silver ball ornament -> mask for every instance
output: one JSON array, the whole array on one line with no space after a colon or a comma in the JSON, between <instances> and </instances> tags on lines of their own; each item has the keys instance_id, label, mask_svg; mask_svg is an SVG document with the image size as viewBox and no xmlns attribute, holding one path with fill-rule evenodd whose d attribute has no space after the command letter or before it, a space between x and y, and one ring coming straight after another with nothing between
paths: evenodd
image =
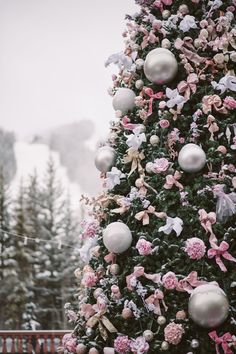
<instances>
[{"instance_id":1,"label":"silver ball ornament","mask_svg":"<svg viewBox=\"0 0 236 354\"><path fill-rule=\"evenodd\" d=\"M130 230L128 226L125 224L121 222L114 222L110 224L109 224L103 232L103 243L110 253L111 252L117 253L117 254L125 252L131 245L132 241L132 235Z\"/></svg>"},{"instance_id":2,"label":"silver ball ornament","mask_svg":"<svg viewBox=\"0 0 236 354\"><path fill-rule=\"evenodd\" d=\"M165 341L163 341L161 345L161 349L164 351L170 350L169 349L169 343Z\"/></svg>"},{"instance_id":3,"label":"silver ball ornament","mask_svg":"<svg viewBox=\"0 0 236 354\"><path fill-rule=\"evenodd\" d=\"M180 166L185 172L194 173L199 172L205 166L206 162L206 155L202 148L196 144L190 143L188 144L187 144L180 150L178 158L178 162Z\"/></svg>"},{"instance_id":4,"label":"silver ball ornament","mask_svg":"<svg viewBox=\"0 0 236 354\"><path fill-rule=\"evenodd\" d=\"M144 60L140 58L141 59L137 59L135 62L137 70L141 70L142 69L144 64Z\"/></svg>"},{"instance_id":5,"label":"silver ball ornament","mask_svg":"<svg viewBox=\"0 0 236 354\"><path fill-rule=\"evenodd\" d=\"M195 288L190 297L188 307L189 314L192 320L197 324L202 327L207 328L214 328L220 325L227 319L229 311L229 303L225 293L221 288L215 285L209 284L205 284Z\"/></svg>"},{"instance_id":6,"label":"silver ball ornament","mask_svg":"<svg viewBox=\"0 0 236 354\"><path fill-rule=\"evenodd\" d=\"M148 162L145 167L146 172L151 174L152 172L153 174L152 166L153 168L153 163L152 162Z\"/></svg>"},{"instance_id":7,"label":"silver ball ornament","mask_svg":"<svg viewBox=\"0 0 236 354\"><path fill-rule=\"evenodd\" d=\"M162 326L163 325L166 323L166 318L163 316L158 316L157 321L158 324Z\"/></svg>"},{"instance_id":8,"label":"silver ball ornament","mask_svg":"<svg viewBox=\"0 0 236 354\"><path fill-rule=\"evenodd\" d=\"M163 84L168 82L172 80L176 76L178 69L178 65L177 61L175 57L169 49L163 48L156 48L148 53L145 60L144 67L144 73L148 80L154 83L159 84Z\"/></svg>"},{"instance_id":9,"label":"silver ball ornament","mask_svg":"<svg viewBox=\"0 0 236 354\"><path fill-rule=\"evenodd\" d=\"M171 16L171 12L168 10L164 10L162 13L162 17L165 21L167 19Z\"/></svg>"},{"instance_id":10,"label":"silver ball ornament","mask_svg":"<svg viewBox=\"0 0 236 354\"><path fill-rule=\"evenodd\" d=\"M183 4L179 6L179 12L184 15L188 14L189 13L189 9L187 5L185 4Z\"/></svg>"},{"instance_id":11,"label":"silver ball ornament","mask_svg":"<svg viewBox=\"0 0 236 354\"><path fill-rule=\"evenodd\" d=\"M164 38L161 43L161 47L163 48L170 49L171 47L171 42L166 38Z\"/></svg>"},{"instance_id":12,"label":"silver ball ornament","mask_svg":"<svg viewBox=\"0 0 236 354\"><path fill-rule=\"evenodd\" d=\"M150 330L146 330L143 332L143 336L147 342L151 342L153 340L154 336L153 332Z\"/></svg>"},{"instance_id":13,"label":"silver ball ornament","mask_svg":"<svg viewBox=\"0 0 236 354\"><path fill-rule=\"evenodd\" d=\"M111 274L114 275L118 275L120 271L120 266L117 264L112 264L109 269Z\"/></svg>"},{"instance_id":14,"label":"silver ball ornament","mask_svg":"<svg viewBox=\"0 0 236 354\"><path fill-rule=\"evenodd\" d=\"M123 115L134 108L135 104L135 96L136 98L135 92L128 88L119 88L116 92L113 98L113 108L114 108L116 112L117 110L122 112Z\"/></svg>"},{"instance_id":15,"label":"silver ball ornament","mask_svg":"<svg viewBox=\"0 0 236 354\"><path fill-rule=\"evenodd\" d=\"M150 144L154 146L158 145L160 141L159 137L156 135L152 135L150 138Z\"/></svg>"},{"instance_id":16,"label":"silver ball ornament","mask_svg":"<svg viewBox=\"0 0 236 354\"><path fill-rule=\"evenodd\" d=\"M144 85L144 82L140 79L141 80L137 80L135 83L135 87L138 89L142 89Z\"/></svg>"},{"instance_id":17,"label":"silver ball ornament","mask_svg":"<svg viewBox=\"0 0 236 354\"><path fill-rule=\"evenodd\" d=\"M89 326L86 330L86 336L92 336L94 332L94 330L90 327Z\"/></svg>"},{"instance_id":18,"label":"silver ball ornament","mask_svg":"<svg viewBox=\"0 0 236 354\"><path fill-rule=\"evenodd\" d=\"M200 340L194 339L191 341L191 346L193 349L198 348L200 344L199 341Z\"/></svg>"},{"instance_id":19,"label":"silver ball ornament","mask_svg":"<svg viewBox=\"0 0 236 354\"><path fill-rule=\"evenodd\" d=\"M99 148L95 156L95 165L97 169L101 172L105 173L107 172L111 169L114 164L116 156L116 152L115 151L112 147L108 146L104 146L100 148Z\"/></svg>"}]
</instances>

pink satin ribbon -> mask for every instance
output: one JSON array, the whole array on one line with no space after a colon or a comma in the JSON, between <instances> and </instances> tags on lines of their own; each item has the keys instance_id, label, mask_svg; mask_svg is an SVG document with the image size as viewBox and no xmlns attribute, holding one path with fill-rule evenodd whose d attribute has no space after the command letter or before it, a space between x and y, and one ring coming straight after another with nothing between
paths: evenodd
<instances>
[{"instance_id":1,"label":"pink satin ribbon","mask_svg":"<svg viewBox=\"0 0 236 354\"><path fill-rule=\"evenodd\" d=\"M116 254L112 252L109 253L109 254L104 257L104 259L106 263L110 263L114 264L116 261Z\"/></svg>"},{"instance_id":2,"label":"pink satin ribbon","mask_svg":"<svg viewBox=\"0 0 236 354\"><path fill-rule=\"evenodd\" d=\"M193 41L191 37L184 37L184 39L177 38L174 45L175 45L175 48L181 51L187 59L197 64L203 63L206 59L207 58L201 57L197 54L197 53L195 48L192 43Z\"/></svg>"},{"instance_id":3,"label":"pink satin ribbon","mask_svg":"<svg viewBox=\"0 0 236 354\"><path fill-rule=\"evenodd\" d=\"M207 213L204 209L200 209L198 213L199 215L199 219L203 228L205 229L207 233L210 233L210 236L209 241L211 245L211 247L217 246L217 243L218 241L212 229L212 225L216 223L216 213L214 212Z\"/></svg>"},{"instance_id":4,"label":"pink satin ribbon","mask_svg":"<svg viewBox=\"0 0 236 354\"><path fill-rule=\"evenodd\" d=\"M146 95L148 95L150 98L149 103L148 116L152 114L153 112L153 103L154 99L161 99L164 95L164 93L160 91L161 92L155 93L154 92L151 88L146 88L144 91Z\"/></svg>"},{"instance_id":5,"label":"pink satin ribbon","mask_svg":"<svg viewBox=\"0 0 236 354\"><path fill-rule=\"evenodd\" d=\"M149 305L153 305L154 307L154 311L153 309L154 314L159 315L159 317L162 313L161 312L160 300L161 301L163 306L166 312L168 308L166 305L164 301L164 295L162 291L158 289L156 290L155 290L154 294L150 295L149 297L145 299L145 302Z\"/></svg>"},{"instance_id":6,"label":"pink satin ribbon","mask_svg":"<svg viewBox=\"0 0 236 354\"><path fill-rule=\"evenodd\" d=\"M126 116L124 116L121 122L121 124L124 128L129 130L133 130L140 126L140 124L138 124L130 123L130 119Z\"/></svg>"},{"instance_id":7,"label":"pink satin ribbon","mask_svg":"<svg viewBox=\"0 0 236 354\"><path fill-rule=\"evenodd\" d=\"M221 345L224 352L224 354L233 354L233 351L230 349L228 341L229 342L233 341L232 340L232 335L228 332L223 335L224 336L218 337L218 336L216 332L217 331L213 331L208 334L213 341L215 342L216 348L216 353L219 354L220 354L220 348L219 348Z\"/></svg>"},{"instance_id":8,"label":"pink satin ribbon","mask_svg":"<svg viewBox=\"0 0 236 354\"><path fill-rule=\"evenodd\" d=\"M174 175L167 175L166 177L166 181L164 185L164 188L167 189L171 189L174 185L181 190L184 188L182 184L179 182L178 181L181 177L182 176L180 172L179 171L175 171Z\"/></svg>"},{"instance_id":9,"label":"pink satin ribbon","mask_svg":"<svg viewBox=\"0 0 236 354\"><path fill-rule=\"evenodd\" d=\"M221 99L218 95L214 94L215 95L207 95L203 97L202 102L202 109L205 114L209 113L212 111L213 107L217 112L225 114L228 112L226 108L223 105L223 103Z\"/></svg>"},{"instance_id":10,"label":"pink satin ribbon","mask_svg":"<svg viewBox=\"0 0 236 354\"><path fill-rule=\"evenodd\" d=\"M134 282L134 280L136 281L139 277L143 276L152 281L155 283L160 283L161 279L161 275L159 274L149 274L145 273L144 267L138 266L136 267L134 267L134 272L126 277L127 288L130 290L133 290L132 279Z\"/></svg>"},{"instance_id":11,"label":"pink satin ribbon","mask_svg":"<svg viewBox=\"0 0 236 354\"><path fill-rule=\"evenodd\" d=\"M163 218L163 213L160 213L156 212L154 207L153 206L149 206L146 210L138 212L135 216L135 220L136 219L143 222L141 223L144 225L148 225L150 220L149 215L150 214L152 214L159 218Z\"/></svg>"},{"instance_id":12,"label":"pink satin ribbon","mask_svg":"<svg viewBox=\"0 0 236 354\"><path fill-rule=\"evenodd\" d=\"M196 271L192 271L187 277L179 281L177 286L176 289L178 291L184 292L185 291L190 294L193 290L195 287L206 284L208 283L205 281L198 280L198 275Z\"/></svg>"},{"instance_id":13,"label":"pink satin ribbon","mask_svg":"<svg viewBox=\"0 0 236 354\"><path fill-rule=\"evenodd\" d=\"M195 93L197 89L197 85L196 85L199 81L198 76L194 73L190 73L192 74L189 74L186 81L182 81L178 84L177 88L178 88L179 93L184 93L184 96L186 100L189 100L191 93L191 92Z\"/></svg>"},{"instance_id":14,"label":"pink satin ribbon","mask_svg":"<svg viewBox=\"0 0 236 354\"><path fill-rule=\"evenodd\" d=\"M229 246L229 245L227 242L223 241L219 246L215 246L212 248L208 250L208 256L210 259L215 257L215 260L218 265L223 272L225 272L228 270L222 261L221 257L222 257L228 260L236 263L236 259L228 252Z\"/></svg>"},{"instance_id":15,"label":"pink satin ribbon","mask_svg":"<svg viewBox=\"0 0 236 354\"><path fill-rule=\"evenodd\" d=\"M146 48L149 43L154 44L159 41L159 40L158 36L157 38L153 30L152 30L149 32L146 28L145 29L142 25L139 30L141 32L144 34L143 40L141 44L141 48L143 49Z\"/></svg>"}]
</instances>

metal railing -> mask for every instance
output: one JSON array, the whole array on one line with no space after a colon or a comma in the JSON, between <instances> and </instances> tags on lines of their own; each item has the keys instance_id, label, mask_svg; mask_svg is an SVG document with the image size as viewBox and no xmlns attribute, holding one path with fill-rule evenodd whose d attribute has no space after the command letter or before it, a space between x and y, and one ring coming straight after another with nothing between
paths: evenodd
<instances>
[{"instance_id":1,"label":"metal railing","mask_svg":"<svg viewBox=\"0 0 236 354\"><path fill-rule=\"evenodd\" d=\"M45 330L40 331L0 331L0 353L3 354L52 354L57 353L57 349L62 345L62 339L64 334L72 332L69 330L57 330L53 331Z\"/></svg>"}]
</instances>

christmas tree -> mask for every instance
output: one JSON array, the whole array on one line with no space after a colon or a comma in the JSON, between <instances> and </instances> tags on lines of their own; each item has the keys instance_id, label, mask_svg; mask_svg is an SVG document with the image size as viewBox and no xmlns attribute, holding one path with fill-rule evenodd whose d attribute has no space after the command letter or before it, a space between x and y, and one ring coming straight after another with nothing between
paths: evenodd
<instances>
[{"instance_id":1,"label":"christmas tree","mask_svg":"<svg viewBox=\"0 0 236 354\"><path fill-rule=\"evenodd\" d=\"M233 353L236 349L236 182L236 79L234 70L236 58L235 0L135 0L141 8L139 13L127 17L127 28L123 35L125 42L125 51L112 55L105 65L118 64L119 74L113 76L113 87L110 91L116 116L111 125L111 131L107 144L97 151L95 163L104 181L104 194L92 201L87 201L89 211L87 220L83 222L82 236L86 241L82 254L90 262L80 271L76 269L76 275L80 280L81 291L78 298L78 310L73 310L66 306L70 320L75 320L75 330L63 338L64 351L70 353L165 353L184 354Z\"/></svg>"}]
</instances>

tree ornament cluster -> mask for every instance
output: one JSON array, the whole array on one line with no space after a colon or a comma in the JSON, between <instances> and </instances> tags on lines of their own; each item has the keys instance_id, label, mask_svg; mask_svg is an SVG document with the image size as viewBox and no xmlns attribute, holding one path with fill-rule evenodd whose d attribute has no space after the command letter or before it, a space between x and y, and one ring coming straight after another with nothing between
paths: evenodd
<instances>
[{"instance_id":1,"label":"tree ornament cluster","mask_svg":"<svg viewBox=\"0 0 236 354\"><path fill-rule=\"evenodd\" d=\"M118 354L133 353L177 353L190 354L223 353L232 354L236 347L236 292L235 281L236 259L235 235L236 211L236 78L235 74L236 42L235 21L236 5L235 0L216 1L204 0L135 0L142 10L133 16L127 16L128 24L124 34L125 50L109 56L105 66L116 64L120 73L112 76L113 86L109 89L115 114L106 146L99 149L95 159L96 166L101 173L104 189L102 195L85 201L88 206L88 219L83 224L82 236L84 243L80 253L89 262L77 275L81 281L81 290L72 338L64 344L65 351L75 352L74 343L84 345L78 348L90 353Z\"/></svg>"}]
</instances>

